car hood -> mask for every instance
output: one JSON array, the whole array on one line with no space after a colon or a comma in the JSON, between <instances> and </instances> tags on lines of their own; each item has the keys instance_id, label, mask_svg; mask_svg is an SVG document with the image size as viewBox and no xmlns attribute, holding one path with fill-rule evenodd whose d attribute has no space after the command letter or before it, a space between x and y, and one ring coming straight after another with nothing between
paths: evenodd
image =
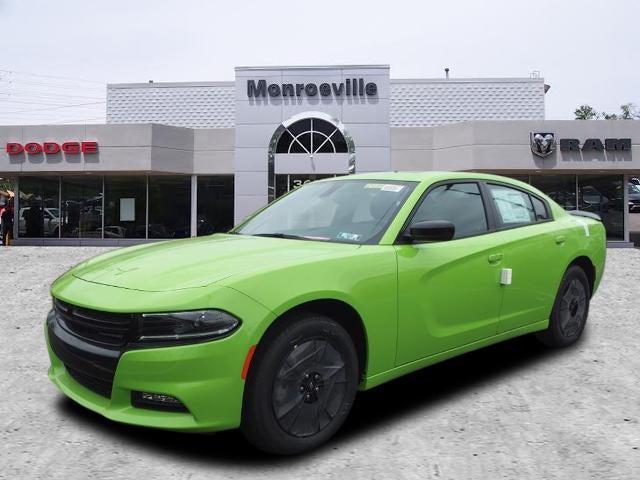
<instances>
[{"instance_id":1,"label":"car hood","mask_svg":"<svg viewBox=\"0 0 640 480\"><path fill-rule=\"evenodd\" d=\"M206 286L238 274L267 269L275 269L326 255L344 254L345 249L358 249L358 245L342 244L313 241L221 234L212 236L142 245L113 251L81 263L69 272L73 276L89 282L135 290L155 292L169 291Z\"/></svg>"}]
</instances>

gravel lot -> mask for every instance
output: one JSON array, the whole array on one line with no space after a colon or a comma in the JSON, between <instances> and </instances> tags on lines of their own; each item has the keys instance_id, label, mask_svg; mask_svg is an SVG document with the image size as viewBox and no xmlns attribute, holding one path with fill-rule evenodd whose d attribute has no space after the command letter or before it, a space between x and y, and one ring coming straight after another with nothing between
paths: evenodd
<instances>
[{"instance_id":1,"label":"gravel lot","mask_svg":"<svg viewBox=\"0 0 640 480\"><path fill-rule=\"evenodd\" d=\"M79 261L107 250L103 248L41 247L0 248L0 262L4 274L0 385L6 399L0 403L0 478L216 478L287 479L339 477L352 479L391 478L439 479L468 478L488 479L505 478L611 479L640 478L640 253L640 249L609 250L606 276L593 302L587 331L579 344L562 352L542 349L526 337L454 359L359 395L351 417L342 432L327 446L306 456L284 459L267 457L246 445L237 431L213 435L187 435L136 428L109 422L64 398L45 376L48 364L41 326L49 307L48 286L55 277Z\"/></svg>"}]
</instances>

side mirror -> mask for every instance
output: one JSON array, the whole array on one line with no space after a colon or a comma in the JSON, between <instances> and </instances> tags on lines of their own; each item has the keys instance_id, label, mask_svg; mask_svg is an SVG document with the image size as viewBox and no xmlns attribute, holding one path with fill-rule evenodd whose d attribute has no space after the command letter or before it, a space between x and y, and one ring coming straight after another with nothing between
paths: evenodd
<instances>
[{"instance_id":1,"label":"side mirror","mask_svg":"<svg viewBox=\"0 0 640 480\"><path fill-rule=\"evenodd\" d=\"M451 222L443 220L429 220L415 223L410 226L408 239L414 242L445 241L451 240L455 234L455 227Z\"/></svg>"}]
</instances>

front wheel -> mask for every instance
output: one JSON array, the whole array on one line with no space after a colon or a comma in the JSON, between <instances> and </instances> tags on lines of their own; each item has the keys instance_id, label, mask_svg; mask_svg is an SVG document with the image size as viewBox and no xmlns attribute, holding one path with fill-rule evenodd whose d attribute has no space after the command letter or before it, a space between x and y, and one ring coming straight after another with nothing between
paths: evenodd
<instances>
[{"instance_id":1,"label":"front wheel","mask_svg":"<svg viewBox=\"0 0 640 480\"><path fill-rule=\"evenodd\" d=\"M341 325L326 316L315 314L305 314L275 327L260 344L253 359L245 388L241 429L248 440L257 447L267 452L279 454L294 454L315 448L329 439L340 427L346 418L353 403L358 385L358 359L351 337Z\"/></svg>"},{"instance_id":2,"label":"front wheel","mask_svg":"<svg viewBox=\"0 0 640 480\"><path fill-rule=\"evenodd\" d=\"M567 269L560 285L552 310L547 330L537 333L537 338L544 344L551 347L565 347L571 345L579 339L585 327L589 309L590 295L590 287L588 279L583 269L574 265Z\"/></svg>"}]
</instances>

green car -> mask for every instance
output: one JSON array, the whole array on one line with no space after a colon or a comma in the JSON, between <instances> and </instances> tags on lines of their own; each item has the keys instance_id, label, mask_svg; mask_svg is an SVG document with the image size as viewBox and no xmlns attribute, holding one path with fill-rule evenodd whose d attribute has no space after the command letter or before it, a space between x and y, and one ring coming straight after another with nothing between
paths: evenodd
<instances>
[{"instance_id":1,"label":"green car","mask_svg":"<svg viewBox=\"0 0 640 480\"><path fill-rule=\"evenodd\" d=\"M590 301L602 277L605 261L605 230L596 215L578 212L571 215L534 187L508 178L465 172L395 173L353 175L314 182L299 188L251 216L228 234L142 245L110 252L79 264L56 280L51 288L53 307L44 325L51 362L49 377L65 395L91 410L118 422L173 430L206 432L240 428L252 444L271 453L290 454L312 449L330 438L341 426L352 407L357 390L365 390L440 361L517 336L533 333L547 346L562 347L575 343L584 329Z\"/></svg>"}]
</instances>

